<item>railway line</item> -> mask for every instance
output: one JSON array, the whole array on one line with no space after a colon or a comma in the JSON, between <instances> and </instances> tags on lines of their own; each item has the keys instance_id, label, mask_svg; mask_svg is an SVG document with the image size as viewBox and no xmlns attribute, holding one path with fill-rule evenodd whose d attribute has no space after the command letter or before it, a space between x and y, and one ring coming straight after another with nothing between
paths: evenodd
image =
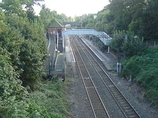
<instances>
[{"instance_id":1,"label":"railway line","mask_svg":"<svg viewBox=\"0 0 158 118\"><path fill-rule=\"evenodd\" d=\"M110 118L110 117L99 94L99 92L98 92L94 83L93 80L92 80L88 70L87 69L85 65L85 63L82 57L80 51L81 53L79 46L76 45L74 41L74 40L71 41L73 42L72 46L75 51L73 52L75 52L75 56L77 61L77 65L78 65L82 80L87 94L89 101L91 105L92 110L95 118L102 118L102 117L106 118Z\"/></svg>"},{"instance_id":2,"label":"railway line","mask_svg":"<svg viewBox=\"0 0 158 118\"><path fill-rule=\"evenodd\" d=\"M82 81L87 94L90 105L94 115L94 118L114 118L118 117L125 118L141 118L141 117L131 104L129 102L120 91L114 83L106 71L105 68L102 63L89 47L77 36L71 36L70 40L74 55L76 59L76 63L78 67L80 75L81 75ZM108 101L110 100L111 102Z\"/></svg>"}]
</instances>

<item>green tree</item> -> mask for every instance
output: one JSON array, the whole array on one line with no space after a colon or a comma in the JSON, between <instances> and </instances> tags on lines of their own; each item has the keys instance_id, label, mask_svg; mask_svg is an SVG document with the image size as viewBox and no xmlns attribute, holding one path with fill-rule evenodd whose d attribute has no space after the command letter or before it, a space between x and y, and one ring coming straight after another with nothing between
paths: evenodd
<instances>
[{"instance_id":1,"label":"green tree","mask_svg":"<svg viewBox=\"0 0 158 118\"><path fill-rule=\"evenodd\" d=\"M143 44L143 40L138 37L139 36L133 36L135 35L129 34L127 32L127 39L125 39L122 47L124 57L129 58L135 55L137 55L141 54L141 53L145 48Z\"/></svg>"},{"instance_id":2,"label":"green tree","mask_svg":"<svg viewBox=\"0 0 158 118\"><path fill-rule=\"evenodd\" d=\"M42 5L42 8L39 14L40 16L40 18L44 25L44 26L46 30L48 26L51 21L55 19L62 24L64 21L70 21L73 19L70 17L68 17L64 14L58 14L57 11L51 11L48 7L47 9L45 5Z\"/></svg>"},{"instance_id":3,"label":"green tree","mask_svg":"<svg viewBox=\"0 0 158 118\"><path fill-rule=\"evenodd\" d=\"M113 22L112 20L114 26L113 30L112 34L113 33L117 30L128 30L128 26L131 21L131 15L129 11L128 9L127 11L128 6L125 6L125 0L112 0L109 6L108 5L110 12L110 14L113 15L113 19L114 17Z\"/></svg>"},{"instance_id":4,"label":"green tree","mask_svg":"<svg viewBox=\"0 0 158 118\"><path fill-rule=\"evenodd\" d=\"M131 31L135 33L135 34L140 36L141 37L140 33L142 29L142 25L141 27L142 22L143 12L147 4L144 0L129 0L124 3L126 7L126 9L129 13L131 16L131 21L128 26L129 26L129 31Z\"/></svg>"},{"instance_id":5,"label":"green tree","mask_svg":"<svg viewBox=\"0 0 158 118\"><path fill-rule=\"evenodd\" d=\"M158 76L157 72L158 70L157 64L158 66L158 50L156 49L147 49L146 51L145 49L141 55L134 56L127 60L123 63L124 67L121 74L126 78L129 78L127 77L131 76L133 80L139 84L144 87L145 91L145 96L154 106L158 107L158 78L157 80Z\"/></svg>"},{"instance_id":6,"label":"green tree","mask_svg":"<svg viewBox=\"0 0 158 118\"><path fill-rule=\"evenodd\" d=\"M16 72L12 66L11 66L9 54L7 51L7 50L0 48L0 117L9 117L11 118L21 116L21 117L25 117L30 114L27 111L27 107L28 105L25 99L28 94L26 90L21 84L22 83L21 80L17 79L19 76L18 72L17 74Z\"/></svg>"},{"instance_id":7,"label":"green tree","mask_svg":"<svg viewBox=\"0 0 158 118\"><path fill-rule=\"evenodd\" d=\"M124 31L119 31L115 32L115 33L112 40L111 40L110 44L109 44L111 49L115 52L116 52L118 60L119 63L122 53L123 55L123 50L122 49L126 35L126 32Z\"/></svg>"},{"instance_id":8,"label":"green tree","mask_svg":"<svg viewBox=\"0 0 158 118\"><path fill-rule=\"evenodd\" d=\"M28 85L33 89L34 87L32 86L36 86L35 82L38 80L41 74L40 74L42 70L42 64L45 56L46 50L46 44L45 31L42 22L37 17L32 14L33 17L28 16L28 15L27 11L24 16L19 15L15 13L8 15L8 13L4 13L7 15L2 19L6 19L5 21L1 21L0 24L3 28L0 33L0 38L1 44L0 44L2 48L7 50L10 54L11 62L14 68L19 74L19 79L23 80L23 85L27 86ZM8 5L7 2L4 2L3 5ZM29 0L27 4L31 3L30 2ZM32 3L29 5L32 6Z\"/></svg>"},{"instance_id":9,"label":"green tree","mask_svg":"<svg viewBox=\"0 0 158 118\"><path fill-rule=\"evenodd\" d=\"M41 10L39 14L40 14L40 17L44 25L45 29L49 26L48 25L53 18L54 20L54 17L53 17L51 12L50 9L49 9L45 7L47 6L43 5Z\"/></svg>"},{"instance_id":10,"label":"green tree","mask_svg":"<svg viewBox=\"0 0 158 118\"><path fill-rule=\"evenodd\" d=\"M89 15L85 15L83 20L82 21L82 26L86 28L92 28L93 27L94 28L95 27L95 23L94 14L87 14Z\"/></svg>"},{"instance_id":11,"label":"green tree","mask_svg":"<svg viewBox=\"0 0 158 118\"><path fill-rule=\"evenodd\" d=\"M111 30L114 30L109 27L111 27L111 23L113 20L113 15L110 15L108 7L104 7L104 9L102 11L98 12L96 20L96 25L95 25L97 30L102 31L104 31L109 34L110 32L111 34Z\"/></svg>"},{"instance_id":12,"label":"green tree","mask_svg":"<svg viewBox=\"0 0 158 118\"><path fill-rule=\"evenodd\" d=\"M118 61L121 61L119 60L122 56L125 60L125 58L129 58L135 55L137 55L141 54L141 53L145 48L143 44L143 40L139 38L140 37L134 35L134 33L130 32L123 31L119 31L115 33L111 42L110 41L110 46L112 50L116 52L118 56Z\"/></svg>"},{"instance_id":13,"label":"green tree","mask_svg":"<svg viewBox=\"0 0 158 118\"><path fill-rule=\"evenodd\" d=\"M4 0L0 4L1 8L0 9L0 117L11 118L28 118L47 117L51 118L55 117L59 117L59 118L63 117L63 116L53 112L53 113L46 109L41 105L36 103L35 100L30 97L28 92L34 92L31 90L35 90L35 87L39 85L37 83L41 77L41 73L43 70L43 61L45 57L46 51L46 42L44 25L42 21L39 16L35 16L32 6L34 4L33 0ZM55 93L53 90L53 95ZM25 10L22 9L25 7Z\"/></svg>"},{"instance_id":14,"label":"green tree","mask_svg":"<svg viewBox=\"0 0 158 118\"><path fill-rule=\"evenodd\" d=\"M19 0L2 0L2 3L0 3L0 6L7 15L14 14L18 14L19 15L25 11L22 9L21 1Z\"/></svg>"},{"instance_id":15,"label":"green tree","mask_svg":"<svg viewBox=\"0 0 158 118\"><path fill-rule=\"evenodd\" d=\"M157 4L158 6L158 1L156 0L149 0L146 7L144 9L142 19L141 28L140 35L142 36L147 40L157 40L158 36L157 29L158 31L158 15L157 11L158 9Z\"/></svg>"}]
</instances>

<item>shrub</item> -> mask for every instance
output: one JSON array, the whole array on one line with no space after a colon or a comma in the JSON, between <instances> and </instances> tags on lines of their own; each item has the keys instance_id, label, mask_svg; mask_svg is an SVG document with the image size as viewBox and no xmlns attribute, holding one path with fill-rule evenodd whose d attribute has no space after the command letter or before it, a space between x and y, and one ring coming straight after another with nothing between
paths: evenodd
<instances>
[{"instance_id":1,"label":"shrub","mask_svg":"<svg viewBox=\"0 0 158 118\"><path fill-rule=\"evenodd\" d=\"M154 103L154 105L158 106L158 78L158 73L157 75L158 69L158 49L148 49L146 52L146 54L139 56L135 56L126 61L123 65L124 65L122 72L122 75L127 77L132 75L133 79L137 82L138 82L145 88L146 92L146 96L148 99L149 100Z\"/></svg>"}]
</instances>

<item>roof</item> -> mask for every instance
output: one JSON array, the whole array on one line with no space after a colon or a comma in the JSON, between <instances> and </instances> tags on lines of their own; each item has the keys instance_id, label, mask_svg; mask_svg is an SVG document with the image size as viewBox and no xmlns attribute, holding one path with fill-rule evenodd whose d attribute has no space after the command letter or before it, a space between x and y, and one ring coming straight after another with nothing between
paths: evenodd
<instances>
[{"instance_id":1,"label":"roof","mask_svg":"<svg viewBox=\"0 0 158 118\"><path fill-rule=\"evenodd\" d=\"M54 20L50 22L49 27L56 28L62 28L63 27L58 21Z\"/></svg>"}]
</instances>

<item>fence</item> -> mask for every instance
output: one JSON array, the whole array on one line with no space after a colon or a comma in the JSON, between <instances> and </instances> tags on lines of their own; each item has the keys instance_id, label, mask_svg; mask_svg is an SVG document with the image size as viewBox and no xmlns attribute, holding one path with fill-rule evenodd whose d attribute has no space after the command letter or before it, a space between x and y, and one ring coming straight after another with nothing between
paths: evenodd
<instances>
[{"instance_id":1,"label":"fence","mask_svg":"<svg viewBox=\"0 0 158 118\"><path fill-rule=\"evenodd\" d=\"M158 41L144 41L144 45L150 47L158 47Z\"/></svg>"}]
</instances>

